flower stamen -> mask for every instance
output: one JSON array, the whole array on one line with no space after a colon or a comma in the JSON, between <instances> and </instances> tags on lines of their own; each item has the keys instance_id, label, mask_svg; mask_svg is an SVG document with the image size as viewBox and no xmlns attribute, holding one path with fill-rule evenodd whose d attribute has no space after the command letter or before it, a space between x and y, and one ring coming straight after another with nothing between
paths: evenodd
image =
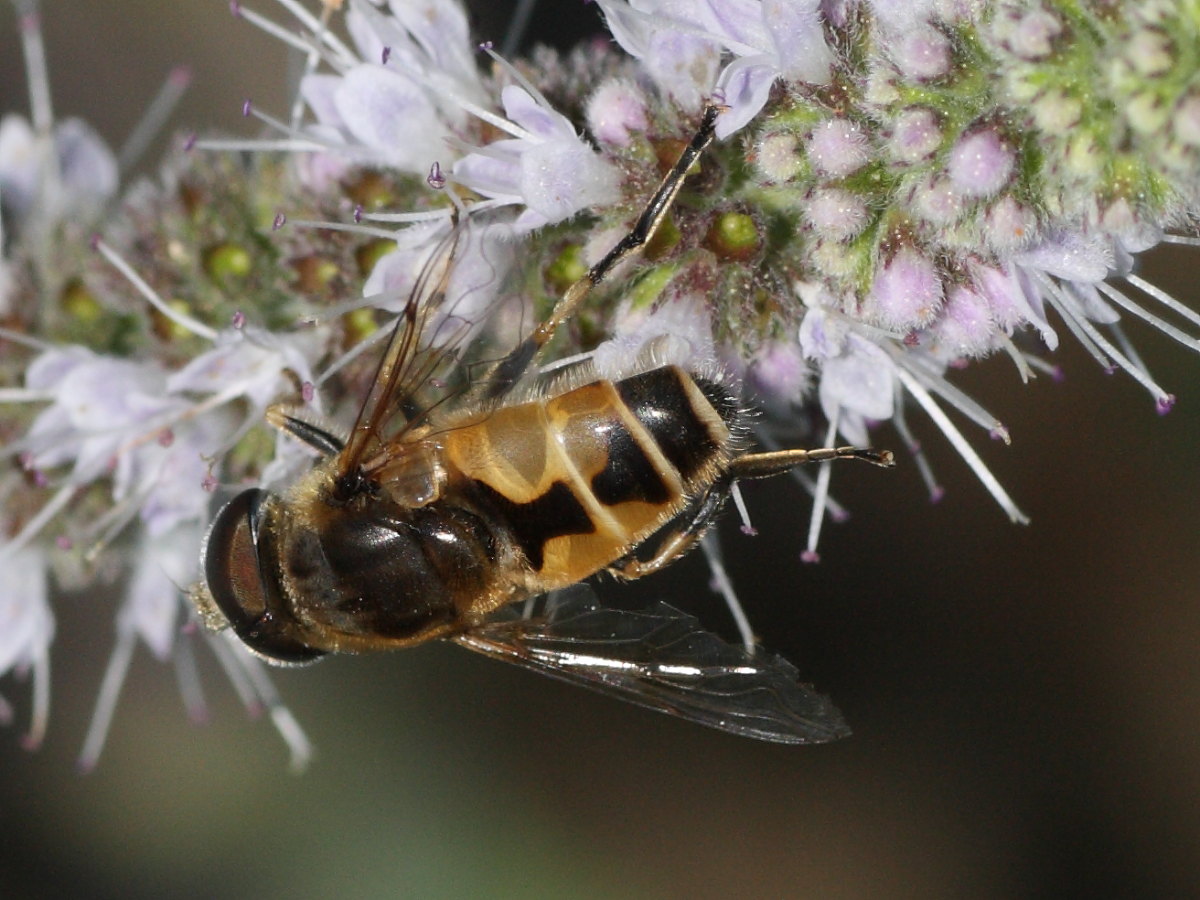
<instances>
[{"instance_id":1,"label":"flower stamen","mask_svg":"<svg viewBox=\"0 0 1200 900\"><path fill-rule=\"evenodd\" d=\"M734 620L745 649L750 653L755 652L756 640L748 618L734 588L733 584L724 566L719 536L711 529L702 538L700 543L710 570L711 580L710 586L722 596Z\"/></svg>"},{"instance_id":2,"label":"flower stamen","mask_svg":"<svg viewBox=\"0 0 1200 900\"><path fill-rule=\"evenodd\" d=\"M916 377L902 366L897 366L894 371L904 387L930 417L987 490L999 504L1013 522L1028 525L1029 519L1018 507L975 451Z\"/></svg>"},{"instance_id":3,"label":"flower stamen","mask_svg":"<svg viewBox=\"0 0 1200 900\"><path fill-rule=\"evenodd\" d=\"M818 464L819 468L810 519L807 544L800 557L804 562L815 563L821 561L817 548L827 504L832 467L832 460L827 460ZM835 446L840 410L840 406L829 421L823 446Z\"/></svg>"},{"instance_id":4,"label":"flower stamen","mask_svg":"<svg viewBox=\"0 0 1200 900\"><path fill-rule=\"evenodd\" d=\"M131 619L119 615L116 642L102 681L93 713L76 767L84 773L94 770L106 742L120 694L131 663L137 635Z\"/></svg>"},{"instance_id":5,"label":"flower stamen","mask_svg":"<svg viewBox=\"0 0 1200 900\"><path fill-rule=\"evenodd\" d=\"M936 504L944 497L945 490L938 481L921 443L913 434L907 422L907 417L904 410L903 396L901 384L897 382L896 391L895 413L892 419L892 423L903 440L908 451L917 467L918 472L924 483L931 503Z\"/></svg>"},{"instance_id":6,"label":"flower stamen","mask_svg":"<svg viewBox=\"0 0 1200 900\"><path fill-rule=\"evenodd\" d=\"M186 66L177 66L172 70L154 98L124 142L117 155L118 170L120 174L125 175L135 166L151 143L161 132L190 84L192 76L190 68Z\"/></svg>"},{"instance_id":7,"label":"flower stamen","mask_svg":"<svg viewBox=\"0 0 1200 900\"><path fill-rule=\"evenodd\" d=\"M217 340L218 332L195 319L180 312L165 302L151 286L113 249L103 239L95 238L94 248L119 271L140 294L159 312L175 324L200 337L213 341Z\"/></svg>"}]
</instances>

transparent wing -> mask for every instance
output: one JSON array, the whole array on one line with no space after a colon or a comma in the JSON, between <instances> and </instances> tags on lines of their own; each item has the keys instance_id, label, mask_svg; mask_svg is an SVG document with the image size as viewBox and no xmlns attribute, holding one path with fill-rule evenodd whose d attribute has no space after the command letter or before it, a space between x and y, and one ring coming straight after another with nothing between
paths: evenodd
<instances>
[{"instance_id":1,"label":"transparent wing","mask_svg":"<svg viewBox=\"0 0 1200 900\"><path fill-rule=\"evenodd\" d=\"M352 493L363 477L387 481L389 464L404 455L407 435L427 425L435 429L467 405L481 378L495 366L495 361L506 356L524 322L525 304L523 296L502 290L514 255L507 229L466 219L456 220L427 257L394 327L347 443L338 458L336 476Z\"/></svg>"},{"instance_id":2,"label":"transparent wing","mask_svg":"<svg viewBox=\"0 0 1200 900\"><path fill-rule=\"evenodd\" d=\"M565 592L544 616L493 621L450 639L470 650L723 731L767 741L792 744L826 742L849 735L849 729L831 701L798 681L798 671L783 658L762 652L751 654L703 629L697 619L661 602L639 612L604 608L587 589Z\"/></svg>"},{"instance_id":3,"label":"transparent wing","mask_svg":"<svg viewBox=\"0 0 1200 900\"><path fill-rule=\"evenodd\" d=\"M387 438L385 431L396 416L402 416L408 428L415 425L425 411L417 402L416 397L443 366L451 362L461 335L451 334L436 344L429 344L428 324L442 308L455 254L464 226L456 221L448 233L436 246L421 271L398 319L380 361L370 389L362 404L348 440L338 459L339 474L345 476L359 468Z\"/></svg>"}]
</instances>

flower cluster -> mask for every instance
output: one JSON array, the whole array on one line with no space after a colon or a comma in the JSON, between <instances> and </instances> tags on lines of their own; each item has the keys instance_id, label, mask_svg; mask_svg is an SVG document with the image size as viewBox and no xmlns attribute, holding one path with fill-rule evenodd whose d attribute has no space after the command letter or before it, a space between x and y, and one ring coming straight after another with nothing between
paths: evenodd
<instances>
[{"instance_id":1,"label":"flower cluster","mask_svg":"<svg viewBox=\"0 0 1200 900\"><path fill-rule=\"evenodd\" d=\"M720 367L768 412L764 428L780 418L819 441L890 444L870 431L890 425L914 454L934 498L941 492L910 431L905 411L918 407L941 431L1013 520L1025 518L946 410L1006 441L1004 426L952 383L952 368L1000 352L1027 378L1056 370L1046 358L1065 329L1106 369L1125 369L1165 413L1173 404L1124 337L1123 321L1137 317L1197 351L1200 316L1133 273L1133 256L1164 240L1183 242L1200 207L1200 13L1189 0L1143 2L806 0L597 0L615 43L509 61L472 42L459 0L348 0L342 29L331 26L341 4L276 0L288 24L235 2L233 13L301 53L307 65L291 115L279 118L245 107L269 128L267 138L189 141L153 181L120 186L126 168L82 121L53 119L35 0L17 2L30 77L30 115L0 119L0 195L6 231L0 244L0 428L11 463L0 508L0 562L17 576L0 585L0 673L33 671L35 743L47 717L52 587L112 574L101 558L131 559L116 648L84 756L95 761L130 654L139 637L159 659L185 659L184 588L198 578L199 547L217 491L244 480L280 480L305 462L303 451L260 427L266 408L282 401L349 422L387 327L455 219L468 225L443 308L449 322L523 329L625 233L711 103L722 107L715 143L621 290L599 289L551 347L550 357L592 352L598 364L669 334L705 368ZM251 660L214 637L211 645L245 692L271 708L299 758L306 744ZM836 509L825 470L817 481L806 559L815 559L822 513Z\"/></svg>"}]
</instances>

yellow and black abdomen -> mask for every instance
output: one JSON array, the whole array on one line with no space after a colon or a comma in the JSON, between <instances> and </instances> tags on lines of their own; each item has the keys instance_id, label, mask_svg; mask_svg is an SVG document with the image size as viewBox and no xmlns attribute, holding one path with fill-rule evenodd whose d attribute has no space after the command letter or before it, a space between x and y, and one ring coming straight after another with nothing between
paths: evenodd
<instances>
[{"instance_id":1,"label":"yellow and black abdomen","mask_svg":"<svg viewBox=\"0 0 1200 900\"><path fill-rule=\"evenodd\" d=\"M518 549L526 562L524 590L534 594L575 583L619 560L683 511L693 498L707 491L732 456L731 431L736 425L737 407L722 386L699 379L678 367L667 366L616 381L597 381L549 398L497 409L482 422L448 432L442 437L449 478L497 532L497 539Z\"/></svg>"}]
</instances>

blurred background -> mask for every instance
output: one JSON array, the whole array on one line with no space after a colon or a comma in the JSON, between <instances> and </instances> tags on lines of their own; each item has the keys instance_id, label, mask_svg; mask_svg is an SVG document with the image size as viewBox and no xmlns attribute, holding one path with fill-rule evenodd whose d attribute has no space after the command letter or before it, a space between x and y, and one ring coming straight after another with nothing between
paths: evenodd
<instances>
[{"instance_id":1,"label":"blurred background","mask_svg":"<svg viewBox=\"0 0 1200 900\"><path fill-rule=\"evenodd\" d=\"M213 721L189 725L171 673L140 647L99 770L81 777L73 767L113 638L112 598L78 597L58 605L52 725L43 750L22 752L17 727L0 731L0 894L6 898L430 896L934 898L1200 896L1200 463L1200 358L1135 324L1129 329L1161 382L1181 398L1166 418L1127 376L1104 376L1070 339L1058 357L1068 378L1021 387L1010 363L998 358L955 377L1012 429L1013 447L969 436L1033 522L1012 526L926 420L913 416L948 495L933 507L907 458L894 473L851 467L835 474L834 491L854 517L825 532L819 566L799 562L809 501L786 481L746 487L760 535L750 539L725 522L727 563L760 636L838 702L856 733L834 745L791 749L729 737L439 645L382 657L333 659L311 669L276 673L276 683L317 746L318 758L302 777L288 774L285 751L268 723L247 720L210 657L201 660ZM196 76L175 123L244 134L243 97L272 112L286 110L281 46L229 15L222 0L46 2L45 27L57 114L84 116L118 146L172 66L188 62ZM716 630L727 623L698 556L629 591L686 603ZM567 42L599 31L594 5L544 0L535 17L539 40ZM1168 248L1144 259L1142 274L1195 307L1197 253ZM21 59L11 16L0 17L0 110L27 110ZM479 38L501 41L511 4L494 2L475 18ZM9 677L0 686L25 722L27 690ZM261 0L259 9L283 20L281 8Z\"/></svg>"}]
</instances>

